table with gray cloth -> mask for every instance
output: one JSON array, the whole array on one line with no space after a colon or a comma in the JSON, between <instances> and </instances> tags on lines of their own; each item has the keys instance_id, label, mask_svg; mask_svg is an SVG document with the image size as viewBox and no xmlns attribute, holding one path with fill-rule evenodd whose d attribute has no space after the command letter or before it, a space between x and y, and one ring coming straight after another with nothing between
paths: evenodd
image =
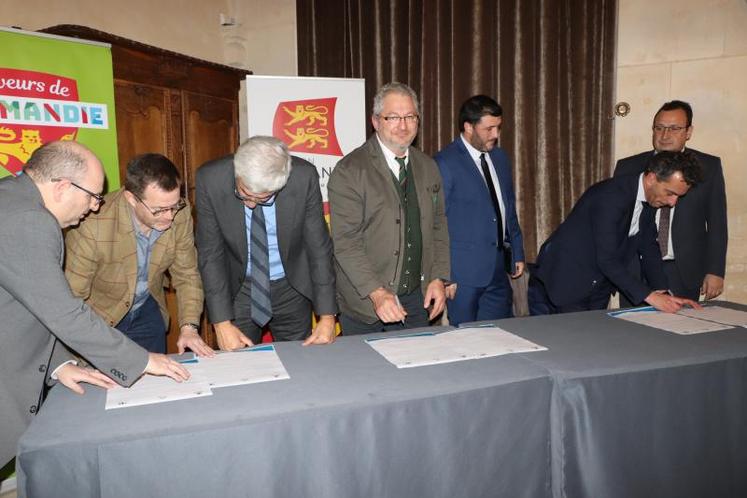
<instances>
[{"instance_id":1,"label":"table with gray cloth","mask_svg":"<svg viewBox=\"0 0 747 498\"><path fill-rule=\"evenodd\" d=\"M747 330L741 328L684 336L610 317L603 311L499 321L495 323L511 332L549 348L548 352L524 355L525 359L548 370L554 382L551 412L553 496L573 498L708 497L747 497ZM744 311L747 307L728 303L716 303Z\"/></svg>"},{"instance_id":2,"label":"table with gray cloth","mask_svg":"<svg viewBox=\"0 0 747 498\"><path fill-rule=\"evenodd\" d=\"M407 369L396 369L358 337L342 337L330 346L303 347L297 342L275 344L278 353L292 379L216 389L212 396L139 407L104 411L105 391L88 385L86 395L78 396L61 386L55 387L19 444L17 464L20 497L203 497L207 496L286 497L542 497L551 495L550 422L552 382L544 368L527 361L525 354Z\"/></svg>"}]
</instances>

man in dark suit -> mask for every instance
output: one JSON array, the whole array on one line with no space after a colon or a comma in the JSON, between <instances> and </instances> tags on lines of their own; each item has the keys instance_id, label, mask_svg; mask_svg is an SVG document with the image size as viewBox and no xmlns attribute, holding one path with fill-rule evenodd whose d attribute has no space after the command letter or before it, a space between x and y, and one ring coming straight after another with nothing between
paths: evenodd
<instances>
[{"instance_id":1,"label":"man in dark suit","mask_svg":"<svg viewBox=\"0 0 747 498\"><path fill-rule=\"evenodd\" d=\"M37 149L26 164L22 176L0 179L0 266L0 418L0 468L14 457L18 439L40 407L45 381L56 380L77 393L84 393L79 383L84 382L107 388L114 385L110 378L125 387L133 384L143 372L170 376L178 381L190 376L181 365L161 354L148 353L117 330L110 327L81 300L73 296L62 269L64 246L61 229L78 223L89 211L99 209L105 174L100 162L84 145L73 142L52 142ZM80 366L65 346L83 356L94 368Z\"/></svg>"},{"instance_id":2,"label":"man in dark suit","mask_svg":"<svg viewBox=\"0 0 747 498\"><path fill-rule=\"evenodd\" d=\"M446 299L445 279L449 278L449 247L441 179L435 161L411 145L417 135L420 116L417 95L408 85L392 82L380 88L374 98L371 121L376 131L367 142L344 157L335 167L328 184L332 233L343 334L352 335L426 326L443 311Z\"/></svg>"},{"instance_id":3,"label":"man in dark suit","mask_svg":"<svg viewBox=\"0 0 747 498\"><path fill-rule=\"evenodd\" d=\"M510 161L506 153L497 145L502 123L502 108L495 100L484 95L476 95L464 102L459 111L460 136L434 156L442 175L450 242L451 278L457 285L455 297L447 303L450 323L457 325L464 322L512 317L512 291L508 277L517 278L524 272L524 257L523 240L516 213Z\"/></svg>"},{"instance_id":4,"label":"man in dark suit","mask_svg":"<svg viewBox=\"0 0 747 498\"><path fill-rule=\"evenodd\" d=\"M662 311L675 312L685 304L698 307L693 300L673 296L668 293L657 242L653 210L663 206L674 206L699 180L699 167L693 155L687 152L664 152L650 157L644 173L616 177L595 184L582 195L567 218L544 243L538 256L536 268L531 272L529 288L529 302L531 315L571 312L606 308L615 286L620 289L635 305L644 301ZM635 254L639 256L648 284L644 284L629 271L627 263Z\"/></svg>"},{"instance_id":5,"label":"man in dark suit","mask_svg":"<svg viewBox=\"0 0 747 498\"><path fill-rule=\"evenodd\" d=\"M614 175L639 175L643 170L649 157L661 151L676 151L689 150L696 158L701 167L702 182L694 188L674 207L661 207L657 213L658 240L669 290L697 301L701 294L707 299L715 298L723 292L728 233L727 222L725 185L720 158L692 149L685 149L686 142L691 138L693 130L692 120L693 114L691 106L686 102L675 100L664 104L655 115L653 125L653 150L622 159L617 163ZM638 272L638 261L632 261L633 269ZM623 306L632 304L622 299Z\"/></svg>"},{"instance_id":6,"label":"man in dark suit","mask_svg":"<svg viewBox=\"0 0 747 498\"><path fill-rule=\"evenodd\" d=\"M233 155L207 163L197 170L196 189L198 265L201 273L209 318L214 327L220 348L230 350L259 343L264 326L269 326L275 340L305 340L304 344L324 344L333 342L335 337L335 279L332 264L332 245L323 215L321 194L315 167L302 159L290 156L286 145L276 138L256 136L245 141ZM320 318L310 335L312 306Z\"/></svg>"}]
</instances>

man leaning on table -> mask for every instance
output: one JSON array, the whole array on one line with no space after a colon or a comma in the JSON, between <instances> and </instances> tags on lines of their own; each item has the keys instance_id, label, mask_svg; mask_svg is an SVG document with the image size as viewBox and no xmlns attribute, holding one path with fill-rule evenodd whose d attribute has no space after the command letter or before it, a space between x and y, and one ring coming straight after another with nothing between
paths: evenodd
<instances>
[{"instance_id":1,"label":"man leaning on table","mask_svg":"<svg viewBox=\"0 0 747 498\"><path fill-rule=\"evenodd\" d=\"M334 343L337 306L335 300L335 280L332 264L332 245L323 215L322 200L316 168L307 161L290 155L286 145L275 137L255 136L242 143L234 155L212 161L198 168L196 182L197 232L198 263L204 286L208 316L215 329L220 349L233 350L259 342L264 328L269 327L275 341L304 339L304 345ZM312 310L320 317L312 329Z\"/></svg>"},{"instance_id":2,"label":"man leaning on table","mask_svg":"<svg viewBox=\"0 0 747 498\"><path fill-rule=\"evenodd\" d=\"M13 458L18 439L40 407L45 382L58 381L75 392L83 393L82 381L109 389L117 383L128 387L144 373L169 376L179 381L189 378L189 374L181 365L161 354L149 353L115 329L110 327L80 299L73 296L62 269L64 243L61 229L77 224L89 211L99 209L105 175L101 163L91 151L77 142L51 142L37 149L30 158L21 175L0 180L0 262L0 421L0 468ZM67 348L82 356L92 367L79 367Z\"/></svg>"},{"instance_id":3,"label":"man leaning on table","mask_svg":"<svg viewBox=\"0 0 747 498\"><path fill-rule=\"evenodd\" d=\"M725 184L720 158L691 148L686 148L686 142L691 138L693 131L693 109L687 102L673 100L662 105L654 117L652 128L653 150L619 160L614 171L615 176L630 174L637 175L642 172L648 159L653 155L662 151L681 151L686 150L694 155L701 168L702 182L672 207L665 206L657 210L656 220L658 233L658 241L669 288L677 294L696 300L702 294L707 301L718 296L723 292L728 236ZM640 273L638 261L632 261L635 273ZM620 299L623 305L631 305L624 297Z\"/></svg>"},{"instance_id":4,"label":"man leaning on table","mask_svg":"<svg viewBox=\"0 0 747 498\"><path fill-rule=\"evenodd\" d=\"M529 306L531 315L563 313L607 308L611 294L616 286L635 304L645 302L662 311L676 312L684 305L699 307L692 299L670 296L662 267L661 256L656 240L655 209L664 206L674 206L700 179L700 168L692 153L685 152L662 152L649 158L644 172L638 175L623 175L599 182L585 191L565 220L542 245L537 260L536 268L531 271L529 286ZM647 283L643 283L632 274L627 264L635 254L640 258Z\"/></svg>"},{"instance_id":5,"label":"man leaning on table","mask_svg":"<svg viewBox=\"0 0 747 498\"><path fill-rule=\"evenodd\" d=\"M203 304L203 293L194 243L192 216L189 207L181 195L182 183L177 167L164 155L150 153L137 156L130 161L127 168L124 188L108 194L98 212L90 215L66 235L65 274L75 295L81 298L109 323L148 351L166 353L166 334L169 317L164 292L167 271L176 293L180 330L177 345L179 354L187 348L202 356L213 356L213 350L203 342L198 333Z\"/></svg>"}]
</instances>

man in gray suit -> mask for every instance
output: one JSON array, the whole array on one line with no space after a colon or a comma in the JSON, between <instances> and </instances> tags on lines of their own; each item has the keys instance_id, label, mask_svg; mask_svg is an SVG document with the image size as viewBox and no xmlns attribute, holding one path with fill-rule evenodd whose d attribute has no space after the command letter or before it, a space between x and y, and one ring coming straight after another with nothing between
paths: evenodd
<instances>
[{"instance_id":1,"label":"man in gray suit","mask_svg":"<svg viewBox=\"0 0 747 498\"><path fill-rule=\"evenodd\" d=\"M0 262L0 389L0 468L14 457L17 441L41 403L45 380L57 380L77 393L82 393L81 381L106 388L114 386L111 379L124 386L132 385L143 372L171 377L179 381L190 376L182 366L163 355L147 352L115 329L111 328L82 301L72 295L62 269L64 247L61 229L76 224L90 211L100 205L104 179L103 167L94 154L84 146L74 142L52 142L36 150L27 163L21 176L0 179ZM73 356L60 342L86 359L94 368L78 366Z\"/></svg>"},{"instance_id":2,"label":"man in gray suit","mask_svg":"<svg viewBox=\"0 0 747 498\"><path fill-rule=\"evenodd\" d=\"M233 155L207 163L197 170L196 185L198 264L202 278L209 320L213 324L221 350L233 350L259 342L264 328L269 327L275 340L305 340L303 345L332 343L335 338L335 279L332 267L332 246L324 219L317 171L313 165L299 158L290 156L286 145L275 137L255 136L244 142ZM319 318L310 335L312 307Z\"/></svg>"},{"instance_id":3,"label":"man in gray suit","mask_svg":"<svg viewBox=\"0 0 747 498\"><path fill-rule=\"evenodd\" d=\"M344 157L335 167L328 184L331 218L331 229L334 246L342 330L347 335L426 326L443 311L446 297L446 279L450 276L449 241L445 215L441 176L433 159L411 146L418 132L419 110L417 96L409 86L394 82L381 87L374 98L372 120L376 133L363 145Z\"/></svg>"}]
</instances>

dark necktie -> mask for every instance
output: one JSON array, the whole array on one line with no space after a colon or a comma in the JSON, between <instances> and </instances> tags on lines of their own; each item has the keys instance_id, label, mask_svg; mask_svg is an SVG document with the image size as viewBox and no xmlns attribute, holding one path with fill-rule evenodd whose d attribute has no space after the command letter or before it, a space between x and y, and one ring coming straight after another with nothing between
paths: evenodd
<instances>
[{"instance_id":1,"label":"dark necktie","mask_svg":"<svg viewBox=\"0 0 747 498\"><path fill-rule=\"evenodd\" d=\"M497 241L499 249L503 247L503 225L500 207L491 172L484 153L480 154L481 167L490 195L496 215L497 227L498 234Z\"/></svg>"},{"instance_id":2,"label":"dark necktie","mask_svg":"<svg viewBox=\"0 0 747 498\"><path fill-rule=\"evenodd\" d=\"M250 233L250 249L251 267L250 274L251 284L250 288L251 294L251 315L253 320L258 326L262 327L268 323L272 316L272 310L270 289L268 245L264 214L262 207L257 205L253 210Z\"/></svg>"},{"instance_id":3,"label":"dark necktie","mask_svg":"<svg viewBox=\"0 0 747 498\"><path fill-rule=\"evenodd\" d=\"M660 213L657 239L662 257L668 253L669 234L671 206L665 206L660 208L659 214Z\"/></svg>"},{"instance_id":4,"label":"dark necktie","mask_svg":"<svg viewBox=\"0 0 747 498\"><path fill-rule=\"evenodd\" d=\"M399 165L399 171L398 180L400 185L403 190L405 190L407 178L406 158L397 157L395 158Z\"/></svg>"}]
</instances>

